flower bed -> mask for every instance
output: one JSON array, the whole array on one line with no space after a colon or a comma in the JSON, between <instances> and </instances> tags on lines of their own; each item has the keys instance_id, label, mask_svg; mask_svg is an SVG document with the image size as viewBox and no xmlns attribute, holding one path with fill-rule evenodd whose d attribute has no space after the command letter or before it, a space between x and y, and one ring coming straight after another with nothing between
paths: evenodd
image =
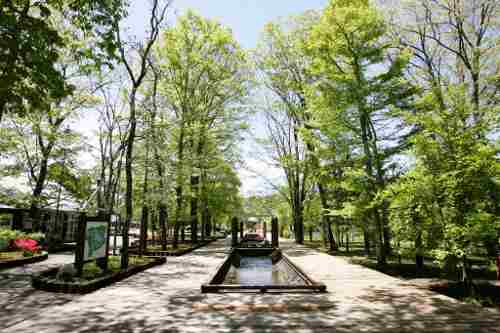
<instances>
[{"instance_id":1,"label":"flower bed","mask_svg":"<svg viewBox=\"0 0 500 333\"><path fill-rule=\"evenodd\" d=\"M26 234L22 232L5 228L0 228L0 269L4 269L45 260L48 256L46 252L42 252L38 241L43 238L43 234Z\"/></svg>"},{"instance_id":2,"label":"flower bed","mask_svg":"<svg viewBox=\"0 0 500 333\"><path fill-rule=\"evenodd\" d=\"M24 265L38 262L46 260L48 257L48 252L41 252L37 254L33 254L32 256L24 256L22 251L10 251L8 252L0 252L0 269L4 269L11 268Z\"/></svg>"},{"instance_id":3,"label":"flower bed","mask_svg":"<svg viewBox=\"0 0 500 333\"><path fill-rule=\"evenodd\" d=\"M32 286L37 289L54 292L71 293L82 294L89 293L117 282L154 266L162 264L166 262L166 258L156 258L144 257L140 258L130 257L130 267L122 271L120 267L120 257L109 257L108 267L108 271L103 271L94 263L88 263L84 265L82 276L73 278L72 281L64 281L58 278L58 274L61 274L61 268L54 268L45 271L32 277Z\"/></svg>"}]
</instances>

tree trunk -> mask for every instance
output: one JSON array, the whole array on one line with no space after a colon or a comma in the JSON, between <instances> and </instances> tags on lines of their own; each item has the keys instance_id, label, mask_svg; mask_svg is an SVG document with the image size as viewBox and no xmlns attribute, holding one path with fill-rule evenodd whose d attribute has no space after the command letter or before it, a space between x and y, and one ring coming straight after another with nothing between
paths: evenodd
<instances>
[{"instance_id":1,"label":"tree trunk","mask_svg":"<svg viewBox=\"0 0 500 333\"><path fill-rule=\"evenodd\" d=\"M191 182L190 180L191 186L191 223L191 243L194 244L198 242L198 192L199 176L191 176Z\"/></svg>"},{"instance_id":2,"label":"tree trunk","mask_svg":"<svg viewBox=\"0 0 500 333\"><path fill-rule=\"evenodd\" d=\"M161 197L160 201L158 204L158 212L159 226L161 234L160 238L161 240L162 250L165 251L167 247L167 228L168 214L168 210L166 202L167 201L166 196L166 189L164 185L163 175L164 173L163 166L160 159L157 148L155 144L155 157L157 172L159 179L159 188L161 193L160 197Z\"/></svg>"},{"instance_id":3,"label":"tree trunk","mask_svg":"<svg viewBox=\"0 0 500 333\"><path fill-rule=\"evenodd\" d=\"M303 244L304 240L304 234L303 213L303 208L300 206L298 206L294 221L295 227L295 233L296 243L299 244Z\"/></svg>"},{"instance_id":4,"label":"tree trunk","mask_svg":"<svg viewBox=\"0 0 500 333\"><path fill-rule=\"evenodd\" d=\"M383 229L383 238L384 248L384 252L386 256L391 254L392 252L391 239L391 234L389 225L388 220L385 216L382 217Z\"/></svg>"},{"instance_id":5,"label":"tree trunk","mask_svg":"<svg viewBox=\"0 0 500 333\"><path fill-rule=\"evenodd\" d=\"M350 252L349 245L349 232L347 229L345 233L346 241L346 252L348 253Z\"/></svg>"},{"instance_id":6,"label":"tree trunk","mask_svg":"<svg viewBox=\"0 0 500 333\"><path fill-rule=\"evenodd\" d=\"M388 203L384 202L380 208L381 212L382 226L383 235L384 251L385 256L389 256L392 252L391 239L391 233L389 224L388 213ZM383 184L379 186L385 187L385 185Z\"/></svg>"},{"instance_id":7,"label":"tree trunk","mask_svg":"<svg viewBox=\"0 0 500 333\"><path fill-rule=\"evenodd\" d=\"M139 253L141 256L146 252L147 248L147 242L148 236L147 238L148 227L149 209L147 205L143 205L142 208L141 217L140 232Z\"/></svg>"},{"instance_id":8,"label":"tree trunk","mask_svg":"<svg viewBox=\"0 0 500 333\"><path fill-rule=\"evenodd\" d=\"M4 112L4 108L5 110L6 100L2 97L4 96L0 96L0 125L3 119Z\"/></svg>"},{"instance_id":9,"label":"tree trunk","mask_svg":"<svg viewBox=\"0 0 500 333\"><path fill-rule=\"evenodd\" d=\"M363 228L363 232L364 246L365 253L367 256L371 254L371 253L370 234L366 228L367 227Z\"/></svg>"},{"instance_id":10,"label":"tree trunk","mask_svg":"<svg viewBox=\"0 0 500 333\"><path fill-rule=\"evenodd\" d=\"M167 227L166 222L168 218L168 211L166 205L163 203L159 203L158 209L159 211L159 222L161 233L161 241L162 251L165 251L167 248Z\"/></svg>"},{"instance_id":11,"label":"tree trunk","mask_svg":"<svg viewBox=\"0 0 500 333\"><path fill-rule=\"evenodd\" d=\"M183 180L181 166L182 168L182 163L184 151L184 125L182 123L179 138L177 157L178 165L177 176L176 199L176 211L174 231L173 244L173 248L176 249L178 248L179 232L181 221L181 217L183 206L183 186L182 182ZM182 240L184 240L184 230L182 225Z\"/></svg>"},{"instance_id":12,"label":"tree trunk","mask_svg":"<svg viewBox=\"0 0 500 333\"><path fill-rule=\"evenodd\" d=\"M341 234L341 231L339 226L336 222L334 225L334 231L336 234L337 239L339 244L339 247L343 247L344 246L343 241Z\"/></svg>"},{"instance_id":13,"label":"tree trunk","mask_svg":"<svg viewBox=\"0 0 500 333\"><path fill-rule=\"evenodd\" d=\"M383 241L383 228L378 211L375 208L373 212L375 222L376 224L376 237L377 237L376 241L377 263L379 265L384 265L386 264L386 260L385 249Z\"/></svg>"},{"instance_id":14,"label":"tree trunk","mask_svg":"<svg viewBox=\"0 0 500 333\"><path fill-rule=\"evenodd\" d=\"M36 181L35 186L32 193L32 202L30 208L30 213L29 215L32 221L32 230L36 232L40 231L40 211L39 211L41 195L45 186L46 179L48 174L48 158L50 154L51 146L49 151L44 151L40 163L40 167ZM39 144L43 144L40 141Z\"/></svg>"},{"instance_id":15,"label":"tree trunk","mask_svg":"<svg viewBox=\"0 0 500 333\"><path fill-rule=\"evenodd\" d=\"M200 178L204 178L202 174L198 175L200 176L191 176L191 187L192 191L191 208L191 218L192 228L191 232L193 233L193 226L196 233L194 236L194 239L192 235L193 242L197 242L198 222L198 213L199 189ZM201 126L198 144L196 149L197 159L197 166L201 173L203 173L204 168L204 164L203 160L205 157L203 155L205 143L205 127ZM202 237L204 241L206 232L206 221L202 220L201 231ZM191 141L192 148L194 145L193 141ZM206 179L201 179L203 183Z\"/></svg>"},{"instance_id":16,"label":"tree trunk","mask_svg":"<svg viewBox=\"0 0 500 333\"><path fill-rule=\"evenodd\" d=\"M339 249L331 229L331 224L330 217L331 216L327 215L330 208L328 202L326 191L322 183L318 182L317 185L319 190L320 198L321 203L323 211L322 216L322 222L329 245L329 251L335 251Z\"/></svg>"},{"instance_id":17,"label":"tree trunk","mask_svg":"<svg viewBox=\"0 0 500 333\"><path fill-rule=\"evenodd\" d=\"M156 167L159 183L160 199L158 203L158 220L160 232L160 239L162 251L166 251L167 247L168 230L167 229L168 212L167 201L167 189L165 188L164 175L164 169L158 149L158 145L154 143L153 148ZM151 117L153 137L156 143L159 141L159 136L156 130L155 123L156 125L156 118L158 109L157 102L158 82L160 78L159 72L155 70L152 71L154 77L153 84L153 109Z\"/></svg>"},{"instance_id":18,"label":"tree trunk","mask_svg":"<svg viewBox=\"0 0 500 333\"><path fill-rule=\"evenodd\" d=\"M182 220L181 225L181 230L180 228L181 236L181 242L184 244L186 240L185 237L185 222L186 221Z\"/></svg>"},{"instance_id":19,"label":"tree trunk","mask_svg":"<svg viewBox=\"0 0 500 333\"><path fill-rule=\"evenodd\" d=\"M461 276L461 282L464 289L465 293L468 296L472 296L472 298L475 294L474 284L470 272L470 267L469 262L466 256L465 255L460 259L462 259Z\"/></svg>"},{"instance_id":20,"label":"tree trunk","mask_svg":"<svg viewBox=\"0 0 500 333\"><path fill-rule=\"evenodd\" d=\"M206 170L202 169L201 170L201 191L200 195L201 199L200 204L201 202L201 217L202 225L201 236L203 241L205 240L206 236L208 236L207 230L210 217L209 214L208 199L207 195L208 196L206 184Z\"/></svg>"},{"instance_id":21,"label":"tree trunk","mask_svg":"<svg viewBox=\"0 0 500 333\"><path fill-rule=\"evenodd\" d=\"M333 240L334 238L334 237L332 229L330 221L327 225L328 236L329 240ZM330 251L334 251L338 250L338 246L335 242L335 248L332 249L332 241L330 241Z\"/></svg>"},{"instance_id":22,"label":"tree trunk","mask_svg":"<svg viewBox=\"0 0 500 333\"><path fill-rule=\"evenodd\" d=\"M211 237L212 231L212 227L211 216L207 208L207 212L206 219L207 219L205 225L206 231L206 235L207 237Z\"/></svg>"},{"instance_id":23,"label":"tree trunk","mask_svg":"<svg viewBox=\"0 0 500 333\"><path fill-rule=\"evenodd\" d=\"M321 222L322 233L323 247L326 249L328 245L328 234L326 226L326 224L323 220L323 216L322 218L322 224Z\"/></svg>"},{"instance_id":24,"label":"tree trunk","mask_svg":"<svg viewBox=\"0 0 500 333\"><path fill-rule=\"evenodd\" d=\"M376 149L376 141L373 145L371 140L375 140L374 133L371 133L370 128L371 122L369 114L366 109L363 98L360 97L358 104L358 111L360 115L359 119L361 132L361 136L365 161L365 171L370 183L368 191L372 200L377 190L377 180L381 175L378 171L375 176L373 168L373 163L377 163L377 156L376 152L372 152L371 147ZM377 237L376 247L377 249L377 264L382 265L386 264L385 248L383 238L384 228L380 213L377 208L374 208L372 213L376 225ZM358 82L361 84L364 80L362 77L359 64L355 64L355 70Z\"/></svg>"},{"instance_id":25,"label":"tree trunk","mask_svg":"<svg viewBox=\"0 0 500 333\"><path fill-rule=\"evenodd\" d=\"M423 271L424 257L423 258L422 230L420 225L420 221L418 217L414 216L414 221L416 225L415 251L416 255L415 256L416 270L417 276L421 276L421 275Z\"/></svg>"},{"instance_id":26,"label":"tree trunk","mask_svg":"<svg viewBox=\"0 0 500 333\"><path fill-rule=\"evenodd\" d=\"M123 233L122 237L123 241L122 247L121 266L122 270L128 268L129 260L129 230L133 215L133 205L132 201L133 195L133 152L137 124L136 115L136 89L135 85L132 89L130 96L130 126L126 148L126 161L125 165L126 181L126 193L125 197L126 215L125 221L123 227Z\"/></svg>"},{"instance_id":27,"label":"tree trunk","mask_svg":"<svg viewBox=\"0 0 500 333\"><path fill-rule=\"evenodd\" d=\"M142 215L141 213L140 231L139 254L141 255L146 252L147 247L148 231L148 220L149 214L148 197L149 187L148 189L149 182L148 184L149 168L148 166L149 162L149 148L150 150L149 136L146 140L146 151L144 169L143 196Z\"/></svg>"}]
</instances>

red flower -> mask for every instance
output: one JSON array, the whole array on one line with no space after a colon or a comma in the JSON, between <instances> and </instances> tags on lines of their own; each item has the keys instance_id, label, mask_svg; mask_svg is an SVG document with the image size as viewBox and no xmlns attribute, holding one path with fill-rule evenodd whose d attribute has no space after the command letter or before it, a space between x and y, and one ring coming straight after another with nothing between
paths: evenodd
<instances>
[{"instance_id":1,"label":"red flower","mask_svg":"<svg viewBox=\"0 0 500 333\"><path fill-rule=\"evenodd\" d=\"M39 252L40 248L37 241L32 239L18 239L14 241L14 247L24 251L35 252Z\"/></svg>"}]
</instances>

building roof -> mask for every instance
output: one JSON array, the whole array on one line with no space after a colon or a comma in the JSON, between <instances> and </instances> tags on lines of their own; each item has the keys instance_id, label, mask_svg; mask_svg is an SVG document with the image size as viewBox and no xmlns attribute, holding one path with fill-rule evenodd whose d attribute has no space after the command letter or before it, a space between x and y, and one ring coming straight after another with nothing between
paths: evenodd
<instances>
[{"instance_id":1,"label":"building roof","mask_svg":"<svg viewBox=\"0 0 500 333\"><path fill-rule=\"evenodd\" d=\"M11 206L5 205L0 203L0 209L14 209L16 208Z\"/></svg>"}]
</instances>

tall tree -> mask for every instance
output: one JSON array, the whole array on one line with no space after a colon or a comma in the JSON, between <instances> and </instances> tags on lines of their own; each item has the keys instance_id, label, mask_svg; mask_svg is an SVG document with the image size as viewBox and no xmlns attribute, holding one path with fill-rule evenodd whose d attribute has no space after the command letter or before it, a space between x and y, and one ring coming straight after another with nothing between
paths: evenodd
<instances>
[{"instance_id":1,"label":"tall tree","mask_svg":"<svg viewBox=\"0 0 500 333\"><path fill-rule=\"evenodd\" d=\"M162 246L162 250L166 250L167 244L167 234L168 206L167 195L168 187L166 183L167 164L160 151L160 149L166 151L164 144L164 138L167 136L162 133L165 128L164 120L165 116L160 114L160 100L159 88L161 72L153 56L148 60L151 67L152 80L151 89L151 104L150 108L151 128L151 135L153 142L153 152L154 164L158 181L158 187L160 194L157 202L158 216L160 231L160 238Z\"/></svg>"},{"instance_id":2,"label":"tall tree","mask_svg":"<svg viewBox=\"0 0 500 333\"><path fill-rule=\"evenodd\" d=\"M206 190L205 185L208 163L211 158L209 146L218 146L220 142L231 142L227 129L235 126L229 125L234 123L248 89L249 74L245 53L234 39L231 32L216 21L203 18L190 11L184 16L179 18L176 26L165 31L163 42L170 47L164 48L161 44L157 51L158 62L162 72L161 93L168 102L175 115L177 125L176 132L176 201L174 233L174 245L177 246L178 236L185 210L185 188L189 176L192 209L190 216L192 239L196 238L198 219L197 210L200 190ZM206 195L202 195L202 214L206 213ZM206 221L206 215L202 220Z\"/></svg>"},{"instance_id":3,"label":"tall tree","mask_svg":"<svg viewBox=\"0 0 500 333\"><path fill-rule=\"evenodd\" d=\"M500 23L497 19L500 15L500 5L498 1L486 0L473 1L457 0L413 0L398 8L392 24L394 34L400 41L402 46L411 49L413 56L411 60L412 68L411 74L418 80L427 91L431 90L438 96L442 109L444 107L446 87L451 84L465 84L468 97L475 109L474 121L479 121L482 116L482 108L499 103L500 89L497 78L500 72L500 64L494 60L498 55L498 43L500 39Z\"/></svg>"},{"instance_id":4,"label":"tall tree","mask_svg":"<svg viewBox=\"0 0 500 333\"><path fill-rule=\"evenodd\" d=\"M59 26L59 34L68 48L59 50L60 60L54 65L60 73L63 81L74 86L74 93L70 97L64 94L53 98L45 98L44 103L39 105L31 104L27 105L29 112L23 116L13 114L8 118L7 127L11 129L11 134L17 138L22 153L20 157L17 152L13 152L14 163L27 171L27 177L32 187L32 198L30 206L30 214L36 230L39 220L39 207L43 200L43 193L55 166L58 162L56 157L62 158L65 154L69 160L71 154L70 149L65 149L64 145L71 147L73 134L70 130L63 131L64 127L84 109L95 106L98 101L93 95L98 88L88 82L88 70L75 53L79 45L86 45L91 41L83 40L76 43L73 39L76 32L74 28L65 26L62 18L52 18ZM66 169L57 168L60 175L68 174Z\"/></svg>"},{"instance_id":5,"label":"tall tree","mask_svg":"<svg viewBox=\"0 0 500 333\"><path fill-rule=\"evenodd\" d=\"M302 244L304 240L304 205L311 188L310 177L310 166L307 160L306 153L306 147L299 137L299 126L296 122L295 118L290 116L286 111L280 113L275 109L279 108L280 103L276 103L274 109L267 112L267 127L273 158L284 171L287 182L287 192L282 192L290 205L294 223L294 227L295 239L297 243Z\"/></svg>"},{"instance_id":6,"label":"tall tree","mask_svg":"<svg viewBox=\"0 0 500 333\"><path fill-rule=\"evenodd\" d=\"M450 236L447 230L462 230L468 227L464 222L464 217L474 213L474 197L471 193L476 186L481 186L487 197L483 199L491 214L491 183L485 180L486 171L471 167L464 159L463 144L471 145L484 152L491 149L491 143L486 138L492 133L491 122L494 105L498 104L499 92L498 77L500 66L494 59L498 58L499 22L500 7L497 1L442 1L412 0L397 8L392 19L391 30L403 48L408 48L413 52L407 77L417 82L421 89L421 102L416 116L408 118L407 123L419 130L412 157L418 158L414 169L395 184L391 204L398 209L399 214L393 214L394 229L398 237L406 239L405 232L409 230L416 255L417 269L421 269L423 262L423 251L433 250L445 244L454 244L462 253L456 253L448 248L439 252L442 260L444 256L461 258L463 269L467 266L467 247L484 242L491 257L496 257L498 230L489 229L471 231L470 237L461 238L468 244L442 238ZM443 183L454 179L449 168L447 157L462 162L455 166L457 174L463 172L462 166L469 165L471 172L479 172L470 192L459 186L440 194ZM450 222L445 215L437 212L449 210L450 195L457 195L457 190L462 198L467 197L471 205L458 205L464 209L459 212L460 218ZM469 286L470 275L462 274L465 284ZM471 157L477 159L486 158L487 154ZM451 139L455 135L462 136L462 140ZM485 221L478 218L478 225ZM434 149L423 149L427 145ZM470 135L474 133L476 141ZM452 224L443 230L448 223ZM469 181L464 177L463 182Z\"/></svg>"},{"instance_id":7,"label":"tall tree","mask_svg":"<svg viewBox=\"0 0 500 333\"><path fill-rule=\"evenodd\" d=\"M390 155L386 147L392 148L399 143L395 139L390 147L390 136L381 132L381 120L389 120L397 124L399 120L388 112L389 107L404 108L413 92L410 85L402 81L403 73L408 61L407 54L392 52L393 45L387 40L387 26L381 15L365 0L348 1L332 0L324 12L320 21L315 28L307 44L307 50L312 58L311 71L319 77L315 85L317 93L310 94L316 102L316 109L332 119L330 123L342 124L354 136L358 139L363 153L364 167L369 186L367 190L370 195L370 201L374 200L378 192L384 189L386 185L384 162ZM381 203L371 208L371 215L377 229L378 263L384 264L386 253L390 247L389 229L387 215L387 203ZM322 106L317 105L319 99Z\"/></svg>"},{"instance_id":8,"label":"tall tree","mask_svg":"<svg viewBox=\"0 0 500 333\"><path fill-rule=\"evenodd\" d=\"M171 2L170 0L153 0L150 13L148 32L144 42L135 46L131 46L121 39L120 22L119 18L113 21L114 30L118 46L120 62L124 65L129 77L130 86L128 98L129 106L129 119L128 134L126 144L125 164L126 186L125 200L126 212L125 221L123 227L123 239L121 263L122 268L128 268L129 227L133 216L133 206L132 202L133 198L133 153L137 124L137 94L145 78L149 68L147 60L157 39L163 24L166 18L166 14ZM131 58L131 55L135 50L136 58ZM137 66L134 65L137 61Z\"/></svg>"},{"instance_id":9,"label":"tall tree","mask_svg":"<svg viewBox=\"0 0 500 333\"><path fill-rule=\"evenodd\" d=\"M94 0L72 1L48 0L39 1L29 0L0 1L0 123L5 113L14 113L23 114L35 109L39 110L47 107L47 100L61 99L71 93L74 88L67 82L64 74L57 65L60 59L60 50L67 47L70 41L63 36L64 32L53 17L64 17L66 22L73 27L80 40L86 39L93 41L92 45L86 44L79 52L80 58L89 60L98 66L110 59L114 54L116 43L113 33L112 19L123 17L125 13L125 1Z\"/></svg>"},{"instance_id":10,"label":"tall tree","mask_svg":"<svg viewBox=\"0 0 500 333\"><path fill-rule=\"evenodd\" d=\"M480 245L487 246L498 242L498 216L500 209L498 197L499 189L497 180L499 176L498 151L494 144L482 135L498 129L498 111L493 108L481 108L482 118L475 118L476 106L469 98L467 85L458 85L442 91L446 108L442 109L440 100L432 93L419 100L417 114L409 116L406 120L422 129L414 140L415 144L414 155L417 160L416 168L392 187L393 207L399 213L393 212L393 224L398 232L398 236L408 240L414 240L416 254L421 256L424 250L431 251L435 258L441 261L456 258L461 264L461 280L469 293L473 291L468 259L475 249ZM411 232L403 235L408 228Z\"/></svg>"},{"instance_id":11,"label":"tall tree","mask_svg":"<svg viewBox=\"0 0 500 333\"><path fill-rule=\"evenodd\" d=\"M312 83L312 78L307 71L308 65L308 59L305 54L302 46L308 38L312 27L319 17L319 13L312 10L301 15L294 16L276 23L267 24L256 54L258 67L264 74L263 83L281 102L284 110L291 122L291 129L296 152L286 157L290 163L295 157L295 163L303 167L307 166L307 174L302 175L306 179L312 177L316 179L322 201L324 212L322 217L324 225L329 227L328 203L325 185L319 176L320 162L315 152L316 148L311 141L306 141L301 134L305 129L310 117L307 111L306 94L307 86ZM302 243L303 239L303 203L306 198L301 187L288 185L294 199L290 203L297 202L292 205L297 242ZM303 150L304 156L297 155L297 150ZM331 237L330 243L333 248L335 241ZM293 183L298 184L297 179ZM304 186L308 186L304 181Z\"/></svg>"},{"instance_id":12,"label":"tall tree","mask_svg":"<svg viewBox=\"0 0 500 333\"><path fill-rule=\"evenodd\" d=\"M100 160L100 174L99 178L102 184L102 206L109 214L113 214L115 209L117 196L119 189L119 183L121 178L122 172L123 159L125 150L126 130L124 123L126 116L124 113L125 108L121 94L114 97L109 85L100 90L103 101L99 110L99 128L98 133Z\"/></svg>"}]
</instances>

